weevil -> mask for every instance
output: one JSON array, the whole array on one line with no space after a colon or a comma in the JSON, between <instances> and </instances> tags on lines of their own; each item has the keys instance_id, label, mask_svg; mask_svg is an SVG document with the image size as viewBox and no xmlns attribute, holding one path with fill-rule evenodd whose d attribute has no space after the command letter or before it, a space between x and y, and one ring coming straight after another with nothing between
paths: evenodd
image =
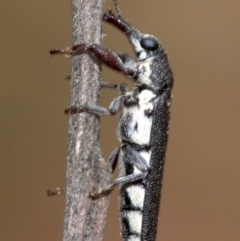
<instances>
[{"instance_id":1,"label":"weevil","mask_svg":"<svg viewBox=\"0 0 240 241\"><path fill-rule=\"evenodd\" d=\"M170 119L170 107L172 99L171 91L173 86L173 75L167 54L163 48L161 42L154 36L147 34L143 34L122 18L117 1L115 3L117 11L116 15L110 10L103 15L103 21L110 23L125 34L130 42L136 54L137 61L134 61L128 54L116 53L100 45L96 44L83 43L73 46L70 51L66 50L51 50L50 53L55 54L59 53L75 55L86 54L92 55L106 65L114 70L123 74L134 81L134 86L133 91L128 91L126 85L114 85L102 83L102 87L117 87L120 91L121 95L112 101L108 109L97 106L90 106L72 107L65 112L76 113L87 112L96 115L113 115L121 110L117 133L121 145L113 151L109 158L110 163L114 172L118 160L120 163L120 177L115 180L108 188L102 190L98 193L89 194L92 199L96 199L109 194L117 184L120 186L120 195L119 199L121 227L121 234L124 241L155 241L156 239L163 174Z\"/></svg>"}]
</instances>

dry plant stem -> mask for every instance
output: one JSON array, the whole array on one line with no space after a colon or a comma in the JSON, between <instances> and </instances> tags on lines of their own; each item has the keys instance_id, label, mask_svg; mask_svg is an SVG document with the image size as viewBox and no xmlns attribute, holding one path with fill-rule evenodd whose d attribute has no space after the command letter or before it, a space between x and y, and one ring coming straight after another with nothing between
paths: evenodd
<instances>
[{"instance_id":1,"label":"dry plant stem","mask_svg":"<svg viewBox=\"0 0 240 241\"><path fill-rule=\"evenodd\" d=\"M69 142L67 162L67 172L66 205L64 227L64 241L101 241L103 237L109 200L109 196L94 201L89 198L89 192L96 192L102 188L108 186L111 181L111 173L108 164L103 160L99 144L99 118L91 114L85 113L70 114L69 125ZM72 57L71 90L71 106L88 105L99 105L99 94L100 66L98 62L86 54ZM73 44L77 44L85 42L90 43L101 43L102 37L102 26L103 0L72 0L73 22Z\"/></svg>"}]
</instances>

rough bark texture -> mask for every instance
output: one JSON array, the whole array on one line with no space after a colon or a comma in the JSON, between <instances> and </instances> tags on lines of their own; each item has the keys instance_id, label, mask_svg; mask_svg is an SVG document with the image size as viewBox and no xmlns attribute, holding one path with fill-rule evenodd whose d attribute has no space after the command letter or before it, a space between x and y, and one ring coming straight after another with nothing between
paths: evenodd
<instances>
[{"instance_id":1,"label":"rough bark texture","mask_svg":"<svg viewBox=\"0 0 240 241\"><path fill-rule=\"evenodd\" d=\"M69 144L67 162L67 178L66 201L66 206L64 226L64 241L101 241L103 237L109 200L109 196L93 201L88 197L89 193L99 191L102 187L106 187L111 181L111 174L109 166L102 157L101 151L99 145L99 118L91 114L85 113L75 114L70 115L69 126ZM72 60L71 89L71 106L88 105L99 105L99 94L100 66L98 62L86 54L79 56L74 56ZM102 24L103 0L72 0L73 22L73 44L77 44L85 42L90 43L101 43L102 37Z\"/></svg>"}]
</instances>

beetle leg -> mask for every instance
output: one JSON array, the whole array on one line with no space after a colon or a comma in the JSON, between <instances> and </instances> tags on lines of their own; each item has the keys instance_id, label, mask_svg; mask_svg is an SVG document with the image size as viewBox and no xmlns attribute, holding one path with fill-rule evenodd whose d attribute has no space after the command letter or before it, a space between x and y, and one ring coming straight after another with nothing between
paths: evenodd
<instances>
[{"instance_id":1,"label":"beetle leg","mask_svg":"<svg viewBox=\"0 0 240 241\"><path fill-rule=\"evenodd\" d=\"M122 59L117 53L113 52L107 48L101 46L97 44L91 44L83 43L81 44L75 45L70 49L68 48L60 50L61 49L56 49L50 50L50 55L57 54L64 54L65 56L78 55L89 52L89 53L93 55L97 58L103 63L107 65L109 67L132 78L136 75L136 70L133 66L129 66L129 58L126 65L125 64Z\"/></svg>"},{"instance_id":2,"label":"beetle leg","mask_svg":"<svg viewBox=\"0 0 240 241\"><path fill-rule=\"evenodd\" d=\"M135 166L141 171L140 173L136 173L121 177L117 178L110 186L105 189L100 190L100 192L96 193L92 193L88 196L93 200L110 194L117 185L122 185L135 182L141 180L145 179L151 170L149 166L147 164L145 160L139 153L129 146L126 146L126 149L123 151L127 151L132 157L132 161L134 165Z\"/></svg>"},{"instance_id":3,"label":"beetle leg","mask_svg":"<svg viewBox=\"0 0 240 241\"><path fill-rule=\"evenodd\" d=\"M117 113L121 108L125 97L123 94L112 101L108 109L98 106L88 106L72 107L68 109L65 110L65 114L73 114L86 112L87 113L91 113L97 115L113 115Z\"/></svg>"},{"instance_id":4,"label":"beetle leg","mask_svg":"<svg viewBox=\"0 0 240 241\"><path fill-rule=\"evenodd\" d=\"M125 84L114 84L106 82L100 82L101 89L102 88L117 89L120 95L125 95L128 90L128 86Z\"/></svg>"}]
</instances>

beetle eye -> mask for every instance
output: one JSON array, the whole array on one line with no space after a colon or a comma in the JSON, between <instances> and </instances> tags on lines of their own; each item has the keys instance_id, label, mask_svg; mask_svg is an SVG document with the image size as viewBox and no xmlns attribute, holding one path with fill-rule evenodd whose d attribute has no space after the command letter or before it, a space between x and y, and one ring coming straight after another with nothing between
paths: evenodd
<instances>
[{"instance_id":1,"label":"beetle eye","mask_svg":"<svg viewBox=\"0 0 240 241\"><path fill-rule=\"evenodd\" d=\"M146 50L153 51L157 49L158 49L159 45L157 40L155 38L151 37L146 37L142 39L141 39L140 43L141 47L145 49Z\"/></svg>"}]
</instances>

